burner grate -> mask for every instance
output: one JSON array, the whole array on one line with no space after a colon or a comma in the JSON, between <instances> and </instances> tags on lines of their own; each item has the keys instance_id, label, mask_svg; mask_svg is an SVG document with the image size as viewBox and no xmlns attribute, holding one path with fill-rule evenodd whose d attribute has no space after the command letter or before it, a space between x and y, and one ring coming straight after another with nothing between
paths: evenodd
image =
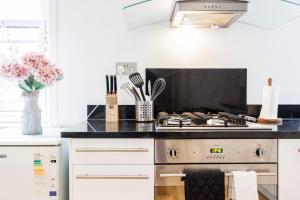
<instances>
[{"instance_id":1,"label":"burner grate","mask_svg":"<svg viewBox=\"0 0 300 200\"><path fill-rule=\"evenodd\" d=\"M158 114L158 119L159 125L163 127L180 127L178 128L187 127L222 127L247 127L247 123L245 119L240 116L237 116L229 113L221 112L217 114L204 113L198 112L190 113L192 112L185 112L181 114L170 114L163 112Z\"/></svg>"}]
</instances>

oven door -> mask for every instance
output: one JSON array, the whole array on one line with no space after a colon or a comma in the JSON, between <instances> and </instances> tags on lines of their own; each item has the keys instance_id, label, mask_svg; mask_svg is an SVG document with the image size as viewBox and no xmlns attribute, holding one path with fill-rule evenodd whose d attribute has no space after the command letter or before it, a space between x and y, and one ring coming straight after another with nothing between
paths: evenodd
<instances>
[{"instance_id":1,"label":"oven door","mask_svg":"<svg viewBox=\"0 0 300 200\"><path fill-rule=\"evenodd\" d=\"M184 170L187 169L219 169L225 173L225 188L226 200L230 200L229 195L229 180L232 176L231 171L254 171L257 173L259 200L277 200L277 164L198 164L196 165L192 164L190 165L156 165L155 170L155 200L184 200L185 198L184 183L181 178L184 177Z\"/></svg>"}]
</instances>

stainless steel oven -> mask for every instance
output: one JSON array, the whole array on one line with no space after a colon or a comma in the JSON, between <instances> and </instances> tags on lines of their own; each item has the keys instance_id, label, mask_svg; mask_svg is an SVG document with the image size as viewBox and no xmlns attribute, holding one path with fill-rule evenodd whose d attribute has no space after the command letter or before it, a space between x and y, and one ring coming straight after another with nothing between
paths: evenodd
<instances>
[{"instance_id":1,"label":"stainless steel oven","mask_svg":"<svg viewBox=\"0 0 300 200\"><path fill-rule=\"evenodd\" d=\"M277 140L271 139L202 139L171 140L159 139L155 143L155 200L184 200L184 183L181 179L185 177L184 171L187 169L219 169L225 173L225 190L226 195L225 199L229 200L229 180L232 176L231 171L254 171L257 173L259 200L277 200L278 196L277 193Z\"/></svg>"}]
</instances>

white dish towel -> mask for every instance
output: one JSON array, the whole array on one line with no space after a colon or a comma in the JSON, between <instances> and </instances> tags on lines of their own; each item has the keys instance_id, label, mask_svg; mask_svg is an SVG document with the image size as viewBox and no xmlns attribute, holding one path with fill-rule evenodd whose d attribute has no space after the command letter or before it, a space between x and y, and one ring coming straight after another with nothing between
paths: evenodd
<instances>
[{"instance_id":1,"label":"white dish towel","mask_svg":"<svg viewBox=\"0 0 300 200\"><path fill-rule=\"evenodd\" d=\"M229 182L229 199L236 200L259 200L258 194L257 183L257 176L256 172L252 171L248 172L240 171L232 171L233 177L230 177Z\"/></svg>"}]
</instances>

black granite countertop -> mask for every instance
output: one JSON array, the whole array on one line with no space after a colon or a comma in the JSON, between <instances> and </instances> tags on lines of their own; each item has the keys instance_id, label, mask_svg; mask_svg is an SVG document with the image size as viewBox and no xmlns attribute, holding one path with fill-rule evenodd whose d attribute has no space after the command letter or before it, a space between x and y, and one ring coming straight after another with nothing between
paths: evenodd
<instances>
[{"instance_id":1,"label":"black granite countertop","mask_svg":"<svg viewBox=\"0 0 300 200\"><path fill-rule=\"evenodd\" d=\"M133 120L121 120L117 123L106 123L105 120L89 120L80 124L79 125L65 130L61 132L61 137L66 138L158 138L179 139L183 138L188 139L196 138L201 139L241 139L276 138L284 139L295 138L300 138L300 119L284 119L282 125L276 125L272 126L272 130L268 131L222 131L196 130L182 131L178 130L166 131L156 131L154 123L138 123Z\"/></svg>"}]
</instances>

